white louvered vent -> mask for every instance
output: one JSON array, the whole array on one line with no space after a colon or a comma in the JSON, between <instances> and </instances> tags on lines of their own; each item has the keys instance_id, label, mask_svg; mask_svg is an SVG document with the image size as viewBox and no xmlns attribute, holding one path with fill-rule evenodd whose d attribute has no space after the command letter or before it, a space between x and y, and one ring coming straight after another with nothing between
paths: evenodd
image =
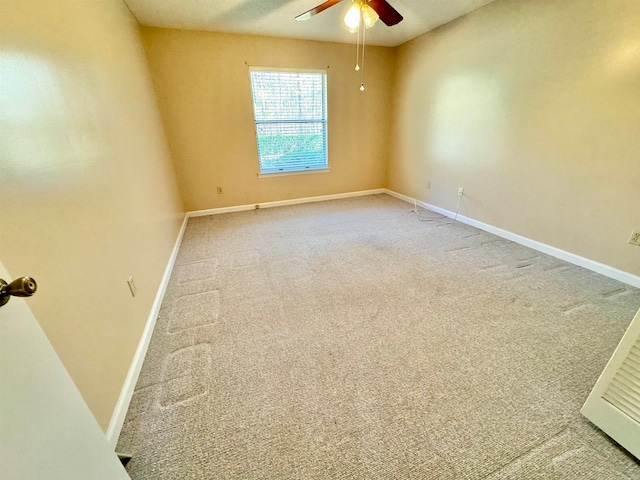
<instances>
[{"instance_id":1,"label":"white louvered vent","mask_svg":"<svg viewBox=\"0 0 640 480\"><path fill-rule=\"evenodd\" d=\"M581 410L582 414L637 458L640 459L640 309L635 316L593 389L587 399Z\"/></svg>"},{"instance_id":2,"label":"white louvered vent","mask_svg":"<svg viewBox=\"0 0 640 480\"><path fill-rule=\"evenodd\" d=\"M640 424L640 337L638 337L602 397L604 399L633 419Z\"/></svg>"}]
</instances>

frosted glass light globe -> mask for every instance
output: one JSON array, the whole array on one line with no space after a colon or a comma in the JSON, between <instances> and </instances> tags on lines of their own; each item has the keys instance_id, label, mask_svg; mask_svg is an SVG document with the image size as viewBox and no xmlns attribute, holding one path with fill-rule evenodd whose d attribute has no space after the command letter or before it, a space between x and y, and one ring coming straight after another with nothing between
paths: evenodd
<instances>
[{"instance_id":1,"label":"frosted glass light globe","mask_svg":"<svg viewBox=\"0 0 640 480\"><path fill-rule=\"evenodd\" d=\"M361 7L359 2L354 2L348 10L344 18L344 23L348 30L353 31L357 29L360 23L361 15Z\"/></svg>"}]
</instances>

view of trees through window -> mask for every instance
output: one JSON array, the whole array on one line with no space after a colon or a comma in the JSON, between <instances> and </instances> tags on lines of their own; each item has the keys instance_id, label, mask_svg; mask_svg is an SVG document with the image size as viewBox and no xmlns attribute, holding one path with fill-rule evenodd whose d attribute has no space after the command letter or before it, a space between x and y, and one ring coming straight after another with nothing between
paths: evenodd
<instances>
[{"instance_id":1,"label":"view of trees through window","mask_svg":"<svg viewBox=\"0 0 640 480\"><path fill-rule=\"evenodd\" d=\"M254 69L250 71L260 168L260 173L274 173L327 168L327 141L326 72L288 71Z\"/></svg>"}]
</instances>

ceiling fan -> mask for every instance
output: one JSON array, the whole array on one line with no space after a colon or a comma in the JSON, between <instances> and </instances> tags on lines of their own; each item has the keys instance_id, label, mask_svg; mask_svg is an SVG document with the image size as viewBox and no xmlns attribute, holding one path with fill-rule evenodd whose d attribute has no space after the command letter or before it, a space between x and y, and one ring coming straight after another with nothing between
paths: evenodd
<instances>
[{"instance_id":1,"label":"ceiling fan","mask_svg":"<svg viewBox=\"0 0 640 480\"><path fill-rule=\"evenodd\" d=\"M355 31L359 25L361 16L367 28L371 27L379 17L387 26L392 26L397 24L404 19L402 15L398 12L385 0L353 0L353 4L349 9L345 17L345 24L349 30ZM319 13L341 2L343 0L328 0L323 3L297 16L295 20L306 20Z\"/></svg>"},{"instance_id":2,"label":"ceiling fan","mask_svg":"<svg viewBox=\"0 0 640 480\"><path fill-rule=\"evenodd\" d=\"M388 26L392 26L397 24L403 20L402 15L398 12L385 0L352 0L352 4L345 14L344 21L345 26L349 32L356 34L356 57L355 72L361 72L362 77L360 88L361 93L365 91L364 76L365 46L365 31L373 26L376 22L379 19ZM323 11L341 2L343 0L328 0L323 3L297 16L295 20L306 20Z\"/></svg>"}]
</instances>

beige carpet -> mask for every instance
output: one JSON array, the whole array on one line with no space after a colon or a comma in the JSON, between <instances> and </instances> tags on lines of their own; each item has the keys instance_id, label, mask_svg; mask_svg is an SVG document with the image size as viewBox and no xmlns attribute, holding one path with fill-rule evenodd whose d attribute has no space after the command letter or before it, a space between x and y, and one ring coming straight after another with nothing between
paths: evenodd
<instances>
[{"instance_id":1,"label":"beige carpet","mask_svg":"<svg viewBox=\"0 0 640 480\"><path fill-rule=\"evenodd\" d=\"M117 450L134 454L127 468L133 479L577 479L610 480L640 478L640 464L579 415L579 409L640 305L639 290L427 211L421 220L408 204L384 195L196 218L190 220Z\"/></svg>"}]
</instances>

